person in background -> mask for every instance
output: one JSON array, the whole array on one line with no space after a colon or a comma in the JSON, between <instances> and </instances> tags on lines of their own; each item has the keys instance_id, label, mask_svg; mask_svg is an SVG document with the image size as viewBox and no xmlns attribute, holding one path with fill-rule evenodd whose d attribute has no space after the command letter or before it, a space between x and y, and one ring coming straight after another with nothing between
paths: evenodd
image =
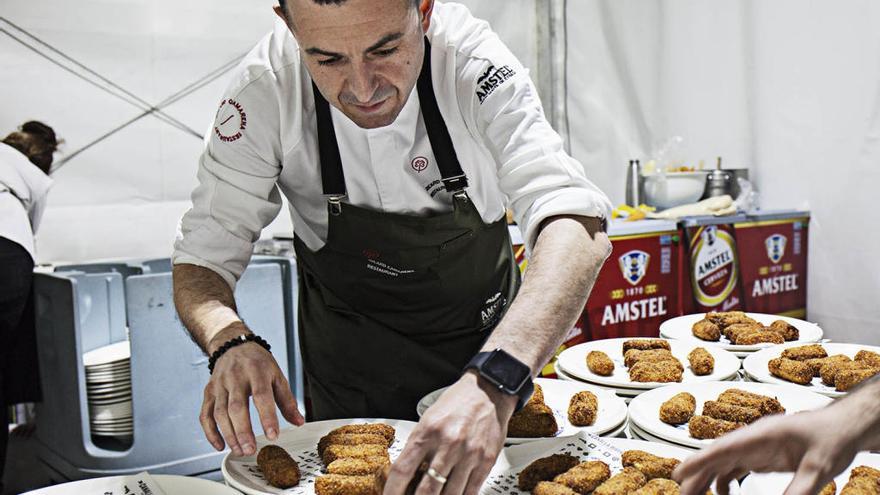
<instances>
[{"instance_id":1,"label":"person in background","mask_svg":"<svg viewBox=\"0 0 880 495\"><path fill-rule=\"evenodd\" d=\"M0 145L0 342L0 408L5 412L8 405L29 402L37 402L41 399L35 338L32 292L32 275L34 264L34 238L44 209L46 197L52 182L49 175L54 153L60 144L52 128L40 122L29 121L3 139ZM3 486L2 482L9 431L5 421L0 430L0 493Z\"/></svg>"},{"instance_id":2,"label":"person in background","mask_svg":"<svg viewBox=\"0 0 880 495\"><path fill-rule=\"evenodd\" d=\"M880 449L880 379L875 378L862 385L848 396L822 409L790 415L771 416L723 437L686 460L675 471L673 476L681 485L681 495L704 495L713 480L718 480L717 487L726 487L731 480L739 478L751 472L795 472L794 477L784 495L815 495L838 474L848 467L858 452ZM720 495L726 495L727 490L719 490Z\"/></svg>"}]
</instances>

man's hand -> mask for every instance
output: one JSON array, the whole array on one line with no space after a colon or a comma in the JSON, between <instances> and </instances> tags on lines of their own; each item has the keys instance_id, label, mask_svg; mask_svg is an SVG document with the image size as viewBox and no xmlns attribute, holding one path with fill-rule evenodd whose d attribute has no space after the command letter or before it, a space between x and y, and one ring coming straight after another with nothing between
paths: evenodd
<instances>
[{"instance_id":1,"label":"man's hand","mask_svg":"<svg viewBox=\"0 0 880 495\"><path fill-rule=\"evenodd\" d=\"M813 495L850 464L858 450L856 438L851 438L855 432L845 426L849 418L840 415L841 411L833 407L827 407L823 409L786 416L780 415L765 418L747 427L724 436L705 449L688 458L675 470L673 477L681 483L681 495L705 494L713 480L717 479L717 488L720 495L727 495L729 482L751 472L796 472L784 495Z\"/></svg>"},{"instance_id":2,"label":"man's hand","mask_svg":"<svg viewBox=\"0 0 880 495\"><path fill-rule=\"evenodd\" d=\"M383 492L388 495L402 495L422 462L447 479L445 484L425 474L416 491L416 495L441 494L476 494L491 470L504 443L507 431L507 423L516 406L517 398L503 393L483 382L471 371L464 374L462 378L447 390L432 407L428 409L410 436L405 448L393 466Z\"/></svg>"},{"instance_id":3,"label":"man's hand","mask_svg":"<svg viewBox=\"0 0 880 495\"><path fill-rule=\"evenodd\" d=\"M237 456L254 454L256 443L249 416L249 397L253 396L263 430L269 439L273 440L277 437L279 425L275 409L276 403L287 421L298 426L304 424L304 419L299 412L288 382L271 354L258 344L250 342L231 348L217 360L212 376L205 388L203 403L199 419L206 436L213 447L219 451L224 449L224 441ZM221 332L212 340L208 350L213 352L231 337Z\"/></svg>"}]
</instances>

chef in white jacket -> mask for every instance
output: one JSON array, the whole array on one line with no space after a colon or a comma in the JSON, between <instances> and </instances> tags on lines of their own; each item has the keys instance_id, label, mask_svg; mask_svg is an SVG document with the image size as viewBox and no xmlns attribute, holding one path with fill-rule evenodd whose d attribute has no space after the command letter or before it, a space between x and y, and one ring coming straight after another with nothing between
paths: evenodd
<instances>
[{"instance_id":1,"label":"chef in white jacket","mask_svg":"<svg viewBox=\"0 0 880 495\"><path fill-rule=\"evenodd\" d=\"M32 274L35 256L34 239L45 205L46 197L52 182L48 174L52 163L53 155L59 143L53 130L40 122L28 121L18 130L5 137L0 145L0 343L0 411L8 405L40 401L40 394L33 319ZM2 489L3 467L5 463L8 428L0 424L0 493Z\"/></svg>"},{"instance_id":2,"label":"chef in white jacket","mask_svg":"<svg viewBox=\"0 0 880 495\"><path fill-rule=\"evenodd\" d=\"M581 311L610 246L601 226L610 213L609 199L585 177L584 167L565 152L560 136L548 125L529 73L489 27L461 5L423 0L287 0L274 8L278 17L273 30L244 58L220 102L200 164L192 208L183 218L173 257L175 302L182 321L210 358L212 377L206 388L200 419L208 440L219 450L228 444L235 454L252 455L256 447L247 407L252 396L268 438L277 438L276 404L291 423L302 424L287 382L256 328L249 328L236 314L232 290L249 261L254 241L282 207L282 193L291 203L299 277L299 329L313 419L372 417L415 419L418 398L440 387L452 386L423 417L389 476L386 493L401 493L422 462L428 465L419 493L475 493L501 450L510 416L532 393L532 379L550 358ZM511 208L531 253L529 271L521 287L505 220L505 207Z\"/></svg>"}]
</instances>

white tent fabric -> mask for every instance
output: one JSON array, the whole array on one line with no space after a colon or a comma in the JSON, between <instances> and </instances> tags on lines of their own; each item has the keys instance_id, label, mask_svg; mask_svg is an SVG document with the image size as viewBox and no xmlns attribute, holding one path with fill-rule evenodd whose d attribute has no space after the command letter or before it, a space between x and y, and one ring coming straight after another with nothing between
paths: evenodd
<instances>
[{"instance_id":1,"label":"white tent fabric","mask_svg":"<svg viewBox=\"0 0 880 495\"><path fill-rule=\"evenodd\" d=\"M567 2L568 48L568 113L573 155L584 163L590 177L619 204L623 202L624 170L629 159L649 156L655 146L672 136L684 137L683 159L692 165L703 159L710 165L718 155L731 167L748 167L760 191L764 209L805 208L811 209L808 317L822 324L830 339L880 344L880 265L877 247L880 243L874 200L880 179L880 27L880 4L870 0L823 1L631 0L574 0Z\"/></svg>"}]
</instances>

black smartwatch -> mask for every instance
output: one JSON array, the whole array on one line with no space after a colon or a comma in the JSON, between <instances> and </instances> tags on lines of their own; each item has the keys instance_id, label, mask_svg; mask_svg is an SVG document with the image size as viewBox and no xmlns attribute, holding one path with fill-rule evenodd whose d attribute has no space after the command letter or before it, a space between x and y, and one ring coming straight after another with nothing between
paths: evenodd
<instances>
[{"instance_id":1,"label":"black smartwatch","mask_svg":"<svg viewBox=\"0 0 880 495\"><path fill-rule=\"evenodd\" d=\"M531 376L531 368L500 348L490 352L482 352L475 355L465 367L465 371L472 369L476 369L480 376L504 393L518 397L516 411L520 410L530 398L534 391L534 385Z\"/></svg>"}]
</instances>

